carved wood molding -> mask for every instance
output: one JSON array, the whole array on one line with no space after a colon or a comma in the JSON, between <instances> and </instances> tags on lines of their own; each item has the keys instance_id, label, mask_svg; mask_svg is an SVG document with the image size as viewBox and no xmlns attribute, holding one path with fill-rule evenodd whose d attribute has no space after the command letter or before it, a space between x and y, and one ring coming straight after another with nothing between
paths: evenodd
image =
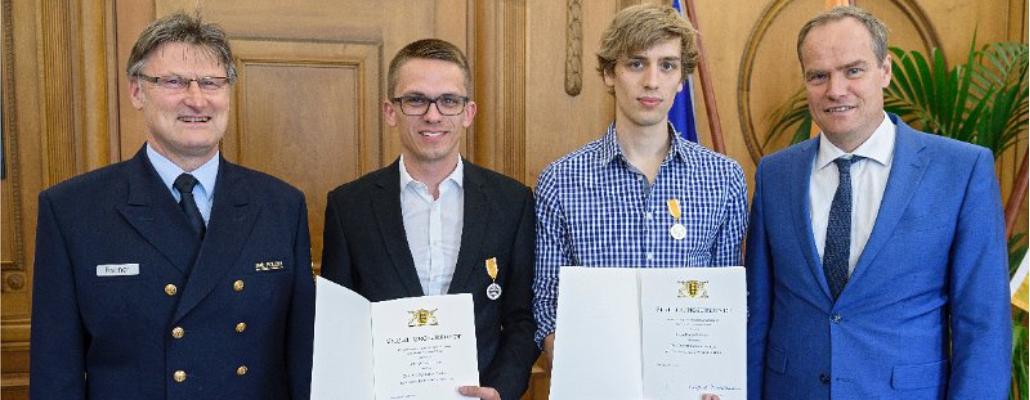
<instances>
[{"instance_id":1,"label":"carved wood molding","mask_svg":"<svg viewBox=\"0 0 1030 400\"><path fill-rule=\"evenodd\" d=\"M759 46L773 23L785 8L796 0L773 0L762 13L760 19L753 28L750 34L741 59L737 85L737 106L741 129L749 154L756 165L765 153L763 146L766 132L755 132L750 106L751 82ZM940 40L932 23L925 12L914 0L891 0L891 4L901 11L916 29L927 49L941 47Z\"/></svg>"},{"instance_id":2,"label":"carved wood molding","mask_svg":"<svg viewBox=\"0 0 1030 400\"><path fill-rule=\"evenodd\" d=\"M582 24L582 5L580 0L567 0L566 50L565 71L565 90L568 95L573 96L579 95L582 89L582 43L583 39Z\"/></svg>"},{"instance_id":3,"label":"carved wood molding","mask_svg":"<svg viewBox=\"0 0 1030 400\"><path fill-rule=\"evenodd\" d=\"M0 292L23 291L26 285L23 229L22 231L23 210L21 202L21 171L19 159L18 142L17 105L15 100L14 55L12 9L11 0L2 0L2 9L3 61L3 118L2 122L3 142L3 156L5 172L4 182L9 188L4 200L12 210L12 226L13 238L7 238L13 241L14 254L4 255L9 258L0 262L0 269L3 281L0 285Z\"/></svg>"},{"instance_id":4,"label":"carved wood molding","mask_svg":"<svg viewBox=\"0 0 1030 400\"><path fill-rule=\"evenodd\" d=\"M503 57L505 68L502 75L505 83L502 97L509 102L504 109L503 143L501 149L503 153L504 166L503 171L510 176L520 181L525 181L525 153L526 149L525 134L526 127L525 120L525 101L526 55L525 51L526 39L526 5L524 1L517 2L503 2L503 19L509 23L505 23Z\"/></svg>"}]
</instances>

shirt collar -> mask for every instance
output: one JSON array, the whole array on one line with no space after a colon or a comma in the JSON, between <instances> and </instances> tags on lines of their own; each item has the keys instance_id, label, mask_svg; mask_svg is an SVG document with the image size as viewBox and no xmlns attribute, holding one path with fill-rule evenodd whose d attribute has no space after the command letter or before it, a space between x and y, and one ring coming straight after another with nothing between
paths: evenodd
<instances>
[{"instance_id":1,"label":"shirt collar","mask_svg":"<svg viewBox=\"0 0 1030 400\"><path fill-rule=\"evenodd\" d=\"M156 151L147 142L146 147L146 153L150 162L167 188L174 193L178 193L173 187L174 180L180 175L187 172L181 168L170 160ZM220 162L220 152L216 152L213 157L198 168L188 173L198 180L201 190L201 194L209 200L213 198L213 194Z\"/></svg>"},{"instance_id":2,"label":"shirt collar","mask_svg":"<svg viewBox=\"0 0 1030 400\"><path fill-rule=\"evenodd\" d=\"M615 123L613 121L609 126L602 140L600 151L601 160L606 165L623 154L616 135ZM668 132L670 136L670 148L665 160L669 160L673 155L678 155L681 160L686 160L687 146L686 142L671 123L668 123Z\"/></svg>"},{"instance_id":3,"label":"shirt collar","mask_svg":"<svg viewBox=\"0 0 1030 400\"><path fill-rule=\"evenodd\" d=\"M863 157L877 162L882 165L888 165L892 158L896 136L896 127L884 112L883 120L870 137L850 154ZM819 148L815 165L817 170L824 168L836 159L848 154L831 143L824 133L820 133Z\"/></svg>"},{"instance_id":4,"label":"shirt collar","mask_svg":"<svg viewBox=\"0 0 1030 400\"><path fill-rule=\"evenodd\" d=\"M454 169L441 183L449 181L453 181L459 188L463 187L463 161L460 156L456 166ZM402 191L410 184L418 181L413 178L407 170L404 163L404 157L402 153L399 161L400 183L400 187Z\"/></svg>"}]
</instances>

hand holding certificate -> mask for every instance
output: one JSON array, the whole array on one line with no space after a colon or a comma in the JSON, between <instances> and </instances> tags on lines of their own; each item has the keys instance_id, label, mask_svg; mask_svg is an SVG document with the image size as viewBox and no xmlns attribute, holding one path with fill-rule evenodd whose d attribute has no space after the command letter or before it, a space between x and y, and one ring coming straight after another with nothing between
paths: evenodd
<instances>
[{"instance_id":1,"label":"hand holding certificate","mask_svg":"<svg viewBox=\"0 0 1030 400\"><path fill-rule=\"evenodd\" d=\"M743 268L702 268L648 269L563 267L560 272L560 282L554 368L552 375L551 397L558 399L701 399L703 394L718 394L722 400L746 399L746 293Z\"/></svg>"},{"instance_id":2,"label":"hand holding certificate","mask_svg":"<svg viewBox=\"0 0 1030 400\"><path fill-rule=\"evenodd\" d=\"M417 297L372 303L346 288L319 277L316 286L316 311L312 381L312 399L357 399L380 400L403 399L466 399L458 394L457 387L465 385L478 385L478 372L472 298L469 294Z\"/></svg>"}]
</instances>

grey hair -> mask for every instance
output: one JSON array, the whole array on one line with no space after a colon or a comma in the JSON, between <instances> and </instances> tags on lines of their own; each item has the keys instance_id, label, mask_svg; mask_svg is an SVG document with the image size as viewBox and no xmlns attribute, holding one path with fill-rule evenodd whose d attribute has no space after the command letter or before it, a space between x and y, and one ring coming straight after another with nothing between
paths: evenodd
<instances>
[{"instance_id":1,"label":"grey hair","mask_svg":"<svg viewBox=\"0 0 1030 400\"><path fill-rule=\"evenodd\" d=\"M237 72L232 53L224 30L216 24L203 22L199 15L191 16L180 12L163 17L150 24L140 35L133 47L127 63L127 72L129 77L134 78L139 77L146 62L147 56L160 46L167 43L182 43L199 46L209 51L224 66L230 83L235 83L237 76Z\"/></svg>"}]
</instances>

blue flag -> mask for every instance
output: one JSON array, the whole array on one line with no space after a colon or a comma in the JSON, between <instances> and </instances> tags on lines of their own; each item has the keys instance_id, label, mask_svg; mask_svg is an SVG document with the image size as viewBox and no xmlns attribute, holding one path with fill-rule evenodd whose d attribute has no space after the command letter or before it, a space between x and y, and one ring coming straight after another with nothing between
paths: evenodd
<instances>
[{"instance_id":1,"label":"blue flag","mask_svg":"<svg viewBox=\"0 0 1030 400\"><path fill-rule=\"evenodd\" d=\"M693 86L692 79L688 78L684 83L684 89L677 94L668 116L670 121L684 139L694 142L698 142L696 123L693 104ZM684 13L680 0L673 0L672 6L683 15Z\"/></svg>"}]
</instances>

